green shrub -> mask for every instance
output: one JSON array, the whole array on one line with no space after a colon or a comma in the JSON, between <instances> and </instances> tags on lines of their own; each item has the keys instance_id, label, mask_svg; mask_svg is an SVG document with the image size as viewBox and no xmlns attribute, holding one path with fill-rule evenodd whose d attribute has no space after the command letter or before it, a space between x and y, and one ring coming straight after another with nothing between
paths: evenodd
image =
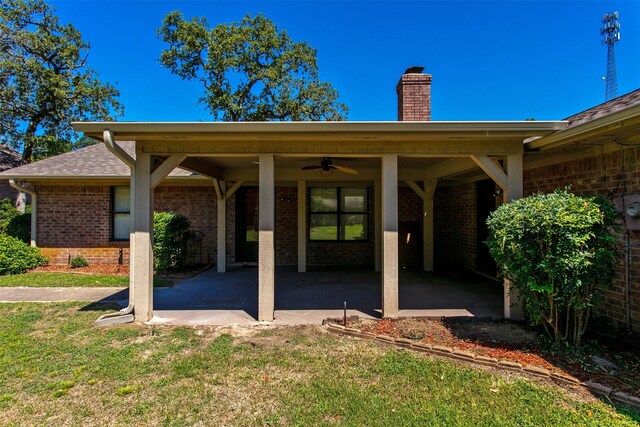
<instances>
[{"instance_id":1,"label":"green shrub","mask_svg":"<svg viewBox=\"0 0 640 427\"><path fill-rule=\"evenodd\" d=\"M83 257L79 255L74 257L70 260L69 264L71 268L75 268L88 267L89 265L88 261Z\"/></svg>"},{"instance_id":2,"label":"green shrub","mask_svg":"<svg viewBox=\"0 0 640 427\"><path fill-rule=\"evenodd\" d=\"M44 264L48 261L42 256L38 248L32 247L18 239L7 235L0 235L0 275L5 275L20 274L29 269L35 268Z\"/></svg>"},{"instance_id":3,"label":"green shrub","mask_svg":"<svg viewBox=\"0 0 640 427\"><path fill-rule=\"evenodd\" d=\"M612 204L602 198L577 196L565 190L558 190L550 194L539 194L502 205L487 220L489 235L486 243L502 274L513 282L521 296L525 313L533 324L542 325L547 333L556 341L578 345L587 326L597 289L611 284L614 278L616 258L615 239L611 232L616 226L615 222L617 214Z\"/></svg>"},{"instance_id":4,"label":"green shrub","mask_svg":"<svg viewBox=\"0 0 640 427\"><path fill-rule=\"evenodd\" d=\"M10 220L21 213L15 208L13 201L9 198L5 198L0 201L0 234L5 233L5 230Z\"/></svg>"},{"instance_id":5,"label":"green shrub","mask_svg":"<svg viewBox=\"0 0 640 427\"><path fill-rule=\"evenodd\" d=\"M25 212L17 215L10 219L6 225L5 232L8 235L19 239L26 243L30 243L31 235L31 206L29 205L25 208Z\"/></svg>"},{"instance_id":6,"label":"green shrub","mask_svg":"<svg viewBox=\"0 0 640 427\"><path fill-rule=\"evenodd\" d=\"M0 201L0 234L6 234L19 239L26 243L30 243L31 211L31 205L27 206L24 213L19 212L15 207L12 199L6 198Z\"/></svg>"},{"instance_id":7,"label":"green shrub","mask_svg":"<svg viewBox=\"0 0 640 427\"><path fill-rule=\"evenodd\" d=\"M195 235L190 229L190 221L184 216L174 212L154 212L153 244L154 264L155 270L162 271L183 267L186 263L186 258L188 245Z\"/></svg>"}]
</instances>

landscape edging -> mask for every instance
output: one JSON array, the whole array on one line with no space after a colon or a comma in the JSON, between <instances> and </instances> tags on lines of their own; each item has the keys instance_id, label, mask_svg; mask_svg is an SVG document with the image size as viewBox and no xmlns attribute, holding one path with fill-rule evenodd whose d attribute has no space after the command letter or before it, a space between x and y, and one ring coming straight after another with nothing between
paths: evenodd
<instances>
[{"instance_id":1,"label":"landscape edging","mask_svg":"<svg viewBox=\"0 0 640 427\"><path fill-rule=\"evenodd\" d=\"M544 378L556 380L575 386L580 386L585 388L595 395L627 406L636 410L640 411L640 398L604 385L591 380L583 382L573 377L553 372L547 369L532 365L524 365L518 362L497 359L491 357L479 356L469 352L449 347L424 343L417 343L405 338L396 338L386 335L377 335L369 332L365 332L326 320L325 325L328 331L337 334L371 340L384 344L463 361L469 363L530 374Z\"/></svg>"}]
</instances>

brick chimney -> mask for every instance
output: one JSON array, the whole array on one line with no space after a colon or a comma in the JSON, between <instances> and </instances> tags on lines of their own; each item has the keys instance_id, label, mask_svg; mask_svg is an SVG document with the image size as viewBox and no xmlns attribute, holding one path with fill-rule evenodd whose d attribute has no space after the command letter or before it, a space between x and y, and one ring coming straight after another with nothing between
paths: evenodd
<instances>
[{"instance_id":1,"label":"brick chimney","mask_svg":"<svg viewBox=\"0 0 640 427\"><path fill-rule=\"evenodd\" d=\"M398 98L398 121L431 121L430 91L432 76L429 74L423 74L424 67L420 66L415 66L407 69L400 79L396 87Z\"/></svg>"}]
</instances>

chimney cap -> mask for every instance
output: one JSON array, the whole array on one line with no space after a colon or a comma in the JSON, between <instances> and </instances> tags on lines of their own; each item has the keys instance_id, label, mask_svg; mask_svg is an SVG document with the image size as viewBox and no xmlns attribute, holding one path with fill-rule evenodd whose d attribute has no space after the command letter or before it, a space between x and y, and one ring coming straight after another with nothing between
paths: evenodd
<instances>
[{"instance_id":1,"label":"chimney cap","mask_svg":"<svg viewBox=\"0 0 640 427\"><path fill-rule=\"evenodd\" d=\"M407 69L404 73L405 74L421 74L425 67L423 66L412 66L408 68Z\"/></svg>"}]
</instances>

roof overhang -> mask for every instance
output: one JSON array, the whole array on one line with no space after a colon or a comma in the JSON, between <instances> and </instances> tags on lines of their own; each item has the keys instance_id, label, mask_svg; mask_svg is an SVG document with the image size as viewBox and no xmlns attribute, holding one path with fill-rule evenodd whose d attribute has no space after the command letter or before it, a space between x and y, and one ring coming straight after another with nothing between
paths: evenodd
<instances>
[{"instance_id":1,"label":"roof overhang","mask_svg":"<svg viewBox=\"0 0 640 427\"><path fill-rule=\"evenodd\" d=\"M467 140L504 140L521 141L532 136L545 136L566 128L568 122L560 121L493 121L471 122L438 121L418 122L354 122L345 121L341 122L73 122L73 128L89 137L102 141L104 130L111 130L118 140L153 141L171 141L178 144L182 141L226 141L231 145L236 141L278 141L315 142L328 139L346 142L367 140L385 142Z\"/></svg>"},{"instance_id":2,"label":"roof overhang","mask_svg":"<svg viewBox=\"0 0 640 427\"><path fill-rule=\"evenodd\" d=\"M554 148L584 141L589 141L600 140L604 141L616 138L624 138L640 136L640 103L632 106L595 119L579 125L573 126L555 133L550 134L526 143L526 149L540 151L548 150Z\"/></svg>"}]
</instances>

